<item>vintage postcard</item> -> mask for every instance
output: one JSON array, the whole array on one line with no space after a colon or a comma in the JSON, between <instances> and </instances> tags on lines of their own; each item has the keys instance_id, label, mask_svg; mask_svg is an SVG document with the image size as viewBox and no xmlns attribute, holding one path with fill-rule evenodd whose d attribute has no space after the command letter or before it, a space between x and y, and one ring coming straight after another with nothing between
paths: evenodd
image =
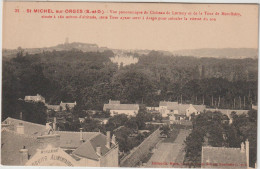
<instances>
[{"instance_id":1,"label":"vintage postcard","mask_svg":"<svg viewBox=\"0 0 260 169\"><path fill-rule=\"evenodd\" d=\"M1 139L1 166L62 166L85 167L129 167L152 168L256 168L257 160L258 44L258 4L204 4L170 3L68 2L12 2L4 1L3 6L2 90Z\"/></svg>"}]
</instances>

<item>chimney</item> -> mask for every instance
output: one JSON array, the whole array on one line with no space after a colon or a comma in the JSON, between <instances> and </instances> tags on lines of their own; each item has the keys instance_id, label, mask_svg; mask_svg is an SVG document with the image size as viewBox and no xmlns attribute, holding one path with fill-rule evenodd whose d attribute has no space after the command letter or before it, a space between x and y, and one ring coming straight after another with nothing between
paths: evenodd
<instances>
[{"instance_id":1,"label":"chimney","mask_svg":"<svg viewBox=\"0 0 260 169\"><path fill-rule=\"evenodd\" d=\"M53 130L56 131L56 125L57 121L56 117L54 117L53 126Z\"/></svg>"},{"instance_id":2,"label":"chimney","mask_svg":"<svg viewBox=\"0 0 260 169\"><path fill-rule=\"evenodd\" d=\"M22 120L22 112L20 112L20 120Z\"/></svg>"},{"instance_id":3,"label":"chimney","mask_svg":"<svg viewBox=\"0 0 260 169\"><path fill-rule=\"evenodd\" d=\"M21 148L19 152L20 154L20 165L25 165L28 160L28 149L25 148L25 145L22 149Z\"/></svg>"},{"instance_id":4,"label":"chimney","mask_svg":"<svg viewBox=\"0 0 260 169\"><path fill-rule=\"evenodd\" d=\"M116 137L113 133L112 137L112 141L110 141L114 144L116 144Z\"/></svg>"},{"instance_id":5,"label":"chimney","mask_svg":"<svg viewBox=\"0 0 260 169\"><path fill-rule=\"evenodd\" d=\"M111 143L110 139L111 141L110 135L110 131L107 131L107 137L106 142L107 140L106 147L110 149L110 141Z\"/></svg>"},{"instance_id":6,"label":"chimney","mask_svg":"<svg viewBox=\"0 0 260 169\"><path fill-rule=\"evenodd\" d=\"M241 153L244 153L245 151L245 146L243 142L241 144Z\"/></svg>"},{"instance_id":7,"label":"chimney","mask_svg":"<svg viewBox=\"0 0 260 169\"><path fill-rule=\"evenodd\" d=\"M96 147L96 152L98 156L101 156L101 147Z\"/></svg>"},{"instance_id":8,"label":"chimney","mask_svg":"<svg viewBox=\"0 0 260 169\"><path fill-rule=\"evenodd\" d=\"M17 127L16 125L17 133L22 134L24 134L24 127L23 123L19 123Z\"/></svg>"},{"instance_id":9,"label":"chimney","mask_svg":"<svg viewBox=\"0 0 260 169\"><path fill-rule=\"evenodd\" d=\"M80 128L80 141L83 142L83 131L82 133L83 129L84 128Z\"/></svg>"},{"instance_id":10,"label":"chimney","mask_svg":"<svg viewBox=\"0 0 260 169\"><path fill-rule=\"evenodd\" d=\"M47 124L46 122L46 127L45 134L47 135L51 133L52 132L53 132L52 126L51 125L49 121Z\"/></svg>"},{"instance_id":11,"label":"chimney","mask_svg":"<svg viewBox=\"0 0 260 169\"><path fill-rule=\"evenodd\" d=\"M60 135L56 134L52 134L48 135L38 136L37 139L39 141L40 145L40 147L38 148L42 149L47 148L45 147L50 146L54 148L58 148L60 145Z\"/></svg>"},{"instance_id":12,"label":"chimney","mask_svg":"<svg viewBox=\"0 0 260 169\"><path fill-rule=\"evenodd\" d=\"M249 143L248 138L245 142L246 158L247 164L247 168L249 168Z\"/></svg>"}]
</instances>

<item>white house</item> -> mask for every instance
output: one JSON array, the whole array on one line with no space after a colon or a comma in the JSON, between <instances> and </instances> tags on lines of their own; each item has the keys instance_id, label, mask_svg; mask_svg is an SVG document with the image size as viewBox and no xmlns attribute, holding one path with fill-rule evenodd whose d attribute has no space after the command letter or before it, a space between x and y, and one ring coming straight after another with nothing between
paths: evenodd
<instances>
[{"instance_id":1,"label":"white house","mask_svg":"<svg viewBox=\"0 0 260 169\"><path fill-rule=\"evenodd\" d=\"M188 117L190 121L192 114L197 115L203 112L206 108L206 106L204 105L200 105L184 104L179 104L175 106L170 106L166 109L169 111L169 115L170 121L182 120L187 118Z\"/></svg>"},{"instance_id":2,"label":"white house","mask_svg":"<svg viewBox=\"0 0 260 169\"><path fill-rule=\"evenodd\" d=\"M139 109L139 105L137 104L120 104L120 101L115 101L109 100L109 103L108 104L104 104L103 110L105 111L109 111L111 116L117 115L120 114L125 114L129 116L136 116L137 112L138 114Z\"/></svg>"},{"instance_id":3,"label":"white house","mask_svg":"<svg viewBox=\"0 0 260 169\"><path fill-rule=\"evenodd\" d=\"M162 117L167 117L169 114L174 112L174 110L176 110L178 106L178 102L174 102L160 101L159 106L159 112L161 113Z\"/></svg>"},{"instance_id":4,"label":"white house","mask_svg":"<svg viewBox=\"0 0 260 169\"><path fill-rule=\"evenodd\" d=\"M45 104L48 110L60 111L67 110L67 108L70 110L74 108L77 104L76 101L73 103L67 103L60 101L62 102L58 105L53 105Z\"/></svg>"},{"instance_id":5,"label":"white house","mask_svg":"<svg viewBox=\"0 0 260 169\"><path fill-rule=\"evenodd\" d=\"M146 110L151 111L159 111L159 107L146 107Z\"/></svg>"},{"instance_id":6,"label":"white house","mask_svg":"<svg viewBox=\"0 0 260 169\"><path fill-rule=\"evenodd\" d=\"M62 110L66 110L67 108L71 110L73 108L76 106L76 101L73 103L66 103L61 101L60 106L62 109Z\"/></svg>"},{"instance_id":7,"label":"white house","mask_svg":"<svg viewBox=\"0 0 260 169\"><path fill-rule=\"evenodd\" d=\"M197 115L198 115L206 110L206 106L204 105L194 105L190 104L189 108L187 109L186 116L190 118L191 118L191 116L192 114Z\"/></svg>"},{"instance_id":8,"label":"white house","mask_svg":"<svg viewBox=\"0 0 260 169\"><path fill-rule=\"evenodd\" d=\"M41 102L45 103L45 98L42 96L38 94L35 96L25 96L24 101L29 102Z\"/></svg>"},{"instance_id":9,"label":"white house","mask_svg":"<svg viewBox=\"0 0 260 169\"><path fill-rule=\"evenodd\" d=\"M170 121L182 120L186 118L187 111L190 106L189 104L177 104L176 106L172 106L168 107L169 112L170 111L169 115Z\"/></svg>"}]
</instances>

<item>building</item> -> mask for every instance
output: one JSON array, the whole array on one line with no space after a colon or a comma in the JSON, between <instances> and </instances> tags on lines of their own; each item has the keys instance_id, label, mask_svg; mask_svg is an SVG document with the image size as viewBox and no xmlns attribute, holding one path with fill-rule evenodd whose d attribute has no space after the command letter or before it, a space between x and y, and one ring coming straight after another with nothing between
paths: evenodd
<instances>
[{"instance_id":1,"label":"building","mask_svg":"<svg viewBox=\"0 0 260 169\"><path fill-rule=\"evenodd\" d=\"M168 107L169 111L170 111L169 115L170 121L183 120L185 120L187 116L188 107L189 109L190 105L188 104L179 104L175 106L172 106Z\"/></svg>"},{"instance_id":2,"label":"building","mask_svg":"<svg viewBox=\"0 0 260 169\"><path fill-rule=\"evenodd\" d=\"M76 102L76 101L73 103L67 103L60 101L62 102L58 105L53 105L45 104L49 112L51 110L58 112L56 111L61 111L69 109L70 110L71 110L77 105Z\"/></svg>"},{"instance_id":3,"label":"building","mask_svg":"<svg viewBox=\"0 0 260 169\"><path fill-rule=\"evenodd\" d=\"M126 114L128 116L136 116L139 110L139 105L137 104L121 104L120 101L115 101L109 100L109 103L108 104L104 104L103 110L105 111L109 111L111 116L117 115L120 114Z\"/></svg>"},{"instance_id":4,"label":"building","mask_svg":"<svg viewBox=\"0 0 260 169\"><path fill-rule=\"evenodd\" d=\"M58 105L50 105L46 103L45 102L45 98L38 94L35 96L25 96L24 101L29 102L40 102L44 103L48 110L48 111L52 110L57 111L67 110L67 108L70 110L76 106L76 101L73 103L67 103L60 101L62 102Z\"/></svg>"},{"instance_id":5,"label":"building","mask_svg":"<svg viewBox=\"0 0 260 169\"><path fill-rule=\"evenodd\" d=\"M241 143L241 148L236 148L218 147L202 146L201 163L201 168L222 168L235 169L239 168L241 169L245 169L249 168L249 143L247 140L245 143Z\"/></svg>"},{"instance_id":6,"label":"building","mask_svg":"<svg viewBox=\"0 0 260 169\"><path fill-rule=\"evenodd\" d=\"M174 110L176 110L178 106L178 102L172 102L164 101L160 101L159 106L159 112L161 113L162 117L168 117L169 114L174 112Z\"/></svg>"},{"instance_id":7,"label":"building","mask_svg":"<svg viewBox=\"0 0 260 169\"><path fill-rule=\"evenodd\" d=\"M63 110L67 110L67 108L70 110L74 108L76 105L76 101L73 103L66 103L61 101L60 106L62 111Z\"/></svg>"},{"instance_id":8,"label":"building","mask_svg":"<svg viewBox=\"0 0 260 169\"><path fill-rule=\"evenodd\" d=\"M109 118L93 118L91 119L96 120L100 122L100 124L104 124L104 125L108 123Z\"/></svg>"},{"instance_id":9,"label":"building","mask_svg":"<svg viewBox=\"0 0 260 169\"><path fill-rule=\"evenodd\" d=\"M52 127L48 122L46 125L42 125L28 122L11 118L7 118L2 124L1 137L2 148L1 146L1 160L3 165L15 165L38 166L77 166L100 167L118 167L118 146L114 134L111 140L110 131L105 135L99 132L83 132L81 129L80 132L62 131L56 131L55 120Z\"/></svg>"},{"instance_id":10,"label":"building","mask_svg":"<svg viewBox=\"0 0 260 169\"><path fill-rule=\"evenodd\" d=\"M111 141L110 134L110 132L107 132L107 136L103 135L104 134L99 134L83 142L77 149L72 152L72 155L79 159L78 160L79 166L83 166L104 167L118 167L118 147L115 141L115 136L113 136Z\"/></svg>"},{"instance_id":11,"label":"building","mask_svg":"<svg viewBox=\"0 0 260 169\"><path fill-rule=\"evenodd\" d=\"M158 111L159 113L159 107L146 107L146 110L149 111L153 112L154 111Z\"/></svg>"},{"instance_id":12,"label":"building","mask_svg":"<svg viewBox=\"0 0 260 169\"><path fill-rule=\"evenodd\" d=\"M17 133L20 134L28 135L29 136L36 137L40 135L41 135L41 133L45 131L46 127L45 125L38 124L25 121L9 117L3 121L1 127Z\"/></svg>"},{"instance_id":13,"label":"building","mask_svg":"<svg viewBox=\"0 0 260 169\"><path fill-rule=\"evenodd\" d=\"M79 118L79 121L80 123L84 123L85 122L85 118Z\"/></svg>"},{"instance_id":14,"label":"building","mask_svg":"<svg viewBox=\"0 0 260 169\"><path fill-rule=\"evenodd\" d=\"M258 106L253 104L252 105L252 109L257 110L258 110Z\"/></svg>"},{"instance_id":15,"label":"building","mask_svg":"<svg viewBox=\"0 0 260 169\"><path fill-rule=\"evenodd\" d=\"M35 96L25 96L24 101L29 102L40 102L45 103L45 98L42 96L38 94Z\"/></svg>"},{"instance_id":16,"label":"building","mask_svg":"<svg viewBox=\"0 0 260 169\"><path fill-rule=\"evenodd\" d=\"M47 108L48 111L52 110L58 112L56 111L61 111L61 109L60 105L53 105L45 104Z\"/></svg>"},{"instance_id":17,"label":"building","mask_svg":"<svg viewBox=\"0 0 260 169\"><path fill-rule=\"evenodd\" d=\"M199 115L199 114L204 112L206 110L206 106L204 105L194 105L190 104L189 108L187 110L186 116L190 118L188 119L191 119L191 115L194 114L195 115Z\"/></svg>"},{"instance_id":18,"label":"building","mask_svg":"<svg viewBox=\"0 0 260 169\"><path fill-rule=\"evenodd\" d=\"M191 120L191 116L192 114L197 115L205 111L206 107L205 105L200 105L184 104L176 104L178 105L170 106L166 109L170 112L168 113L170 121L182 120L186 120L188 118L190 120Z\"/></svg>"}]
</instances>

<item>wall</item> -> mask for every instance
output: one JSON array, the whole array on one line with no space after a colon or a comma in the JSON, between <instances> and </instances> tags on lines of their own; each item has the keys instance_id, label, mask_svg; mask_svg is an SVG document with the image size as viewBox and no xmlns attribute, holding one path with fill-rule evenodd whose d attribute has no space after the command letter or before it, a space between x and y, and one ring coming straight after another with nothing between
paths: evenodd
<instances>
[{"instance_id":1,"label":"wall","mask_svg":"<svg viewBox=\"0 0 260 169\"><path fill-rule=\"evenodd\" d=\"M139 112L136 110L110 110L111 116L117 115L115 114L114 113L114 112L118 114L125 114L129 116L137 116L135 115Z\"/></svg>"},{"instance_id":2,"label":"wall","mask_svg":"<svg viewBox=\"0 0 260 169\"><path fill-rule=\"evenodd\" d=\"M191 114L195 113L195 115L198 115L198 111L192 106L191 106L187 109L186 114L188 118L189 116L190 118Z\"/></svg>"},{"instance_id":3,"label":"wall","mask_svg":"<svg viewBox=\"0 0 260 169\"><path fill-rule=\"evenodd\" d=\"M117 146L113 148L105 155L106 156L101 157L100 163L100 167L118 167L119 163L118 165L118 155L119 149L118 151L118 146Z\"/></svg>"},{"instance_id":4,"label":"wall","mask_svg":"<svg viewBox=\"0 0 260 169\"><path fill-rule=\"evenodd\" d=\"M120 167L134 167L147 156L151 149L159 142L160 138L159 139L160 134L160 130L158 129L155 131L140 144L137 148L133 150L130 154L120 161Z\"/></svg>"},{"instance_id":5,"label":"wall","mask_svg":"<svg viewBox=\"0 0 260 169\"><path fill-rule=\"evenodd\" d=\"M78 162L77 166L81 166L94 167L100 167L100 161L93 160L85 158L81 158Z\"/></svg>"}]
</instances>

